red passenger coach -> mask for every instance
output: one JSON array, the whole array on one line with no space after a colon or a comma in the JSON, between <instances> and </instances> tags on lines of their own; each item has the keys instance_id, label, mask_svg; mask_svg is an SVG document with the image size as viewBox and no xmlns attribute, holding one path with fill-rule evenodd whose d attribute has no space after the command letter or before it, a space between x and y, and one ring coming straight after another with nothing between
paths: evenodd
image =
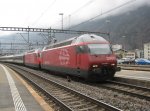
<instances>
[{"instance_id":1,"label":"red passenger coach","mask_svg":"<svg viewBox=\"0 0 150 111\"><path fill-rule=\"evenodd\" d=\"M113 77L116 71L117 67L117 61L115 56L112 51L112 50L108 41L101 37L93 34L85 34L78 37L75 37L62 42L56 43L52 45L45 47L41 53L41 68L49 70L54 71L60 72L69 75L78 76L84 78L88 80L98 80L102 81Z\"/></svg>"},{"instance_id":2,"label":"red passenger coach","mask_svg":"<svg viewBox=\"0 0 150 111\"><path fill-rule=\"evenodd\" d=\"M40 54L40 50L38 49L34 50L33 50L25 53L24 58L24 64L27 66L38 68L40 68L40 61L41 63Z\"/></svg>"}]
</instances>

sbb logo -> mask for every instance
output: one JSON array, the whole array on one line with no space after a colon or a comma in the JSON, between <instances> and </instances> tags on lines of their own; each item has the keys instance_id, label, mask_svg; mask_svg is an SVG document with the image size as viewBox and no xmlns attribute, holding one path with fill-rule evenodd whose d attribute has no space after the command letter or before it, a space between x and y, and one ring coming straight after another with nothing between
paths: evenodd
<instances>
[{"instance_id":1,"label":"sbb logo","mask_svg":"<svg viewBox=\"0 0 150 111\"><path fill-rule=\"evenodd\" d=\"M69 64L70 56L67 49L61 49L60 54L59 52L59 57L60 63L61 65L65 65Z\"/></svg>"}]
</instances>

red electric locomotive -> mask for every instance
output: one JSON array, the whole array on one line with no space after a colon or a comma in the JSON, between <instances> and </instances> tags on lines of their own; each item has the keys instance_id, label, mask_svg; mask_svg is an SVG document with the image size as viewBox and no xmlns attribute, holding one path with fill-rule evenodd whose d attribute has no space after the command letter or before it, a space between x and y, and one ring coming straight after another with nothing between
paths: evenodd
<instances>
[{"instance_id":1,"label":"red electric locomotive","mask_svg":"<svg viewBox=\"0 0 150 111\"><path fill-rule=\"evenodd\" d=\"M24 65L36 68L40 68L40 63L41 61L40 56L40 52L42 52L38 49L34 50L32 50L28 52L27 51L24 55Z\"/></svg>"},{"instance_id":2,"label":"red electric locomotive","mask_svg":"<svg viewBox=\"0 0 150 111\"><path fill-rule=\"evenodd\" d=\"M108 79L114 77L114 75L117 70L117 61L116 57L113 53L111 48L109 42L107 41L103 38L99 36L92 34L85 34L78 37L75 37L62 42L56 43L52 45L45 47L41 53L41 68L49 70L54 71L60 72L69 75L78 76L84 78L88 80L98 80L103 81Z\"/></svg>"}]
</instances>

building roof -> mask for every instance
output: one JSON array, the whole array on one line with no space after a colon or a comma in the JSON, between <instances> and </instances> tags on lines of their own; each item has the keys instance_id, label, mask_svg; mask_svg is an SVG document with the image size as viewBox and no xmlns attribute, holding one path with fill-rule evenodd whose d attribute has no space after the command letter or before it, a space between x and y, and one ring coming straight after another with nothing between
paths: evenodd
<instances>
[{"instance_id":1,"label":"building roof","mask_svg":"<svg viewBox=\"0 0 150 111\"><path fill-rule=\"evenodd\" d=\"M121 49L113 49L114 52L120 51L124 51L127 52L127 50Z\"/></svg>"},{"instance_id":2,"label":"building roof","mask_svg":"<svg viewBox=\"0 0 150 111\"><path fill-rule=\"evenodd\" d=\"M150 42L146 43L143 44L145 45L150 44Z\"/></svg>"}]
</instances>

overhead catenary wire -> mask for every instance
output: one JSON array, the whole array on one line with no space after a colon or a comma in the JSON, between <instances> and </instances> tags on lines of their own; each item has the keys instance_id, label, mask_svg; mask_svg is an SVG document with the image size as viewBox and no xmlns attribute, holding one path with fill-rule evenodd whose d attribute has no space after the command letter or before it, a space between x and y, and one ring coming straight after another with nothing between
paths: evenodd
<instances>
[{"instance_id":1,"label":"overhead catenary wire","mask_svg":"<svg viewBox=\"0 0 150 111\"><path fill-rule=\"evenodd\" d=\"M51 7L55 4L56 0L53 0L53 1L41 14L35 21L32 25L33 25L33 26L39 22L39 21L43 16L49 9Z\"/></svg>"},{"instance_id":2,"label":"overhead catenary wire","mask_svg":"<svg viewBox=\"0 0 150 111\"><path fill-rule=\"evenodd\" d=\"M82 6L76 10L69 14L70 15L74 14L78 12L89 5L95 1L96 0L91 0L89 1Z\"/></svg>"},{"instance_id":3,"label":"overhead catenary wire","mask_svg":"<svg viewBox=\"0 0 150 111\"><path fill-rule=\"evenodd\" d=\"M71 27L69 28L71 29L76 27L82 24L84 24L99 17L107 14L114 11L127 5L136 1L138 0L131 0L127 2L113 8L103 13L98 14L98 15L87 20L78 24Z\"/></svg>"},{"instance_id":4,"label":"overhead catenary wire","mask_svg":"<svg viewBox=\"0 0 150 111\"><path fill-rule=\"evenodd\" d=\"M64 21L67 17L68 19L68 16L74 15L76 13L80 11L84 8L88 6L97 0L90 0L83 5L77 9L73 11L73 12L69 14L64 17ZM57 23L61 21L60 20L58 21L57 22ZM55 22L55 24L56 24L56 23Z\"/></svg>"}]
</instances>

